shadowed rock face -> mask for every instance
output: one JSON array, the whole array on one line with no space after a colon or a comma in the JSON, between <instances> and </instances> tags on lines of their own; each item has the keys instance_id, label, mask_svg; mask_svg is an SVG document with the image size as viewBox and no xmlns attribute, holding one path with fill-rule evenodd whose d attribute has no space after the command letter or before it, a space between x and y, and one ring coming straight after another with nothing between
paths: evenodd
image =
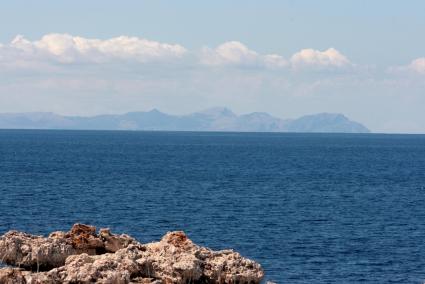
<instances>
[{"instance_id":1,"label":"shadowed rock face","mask_svg":"<svg viewBox=\"0 0 425 284\"><path fill-rule=\"evenodd\" d=\"M68 232L53 232L46 238L13 231L7 233L0 238L0 260L5 263L16 267L0 269L0 283L10 283L14 284L29 283L165 283L259 283L263 277L263 271L260 265L251 260L244 258L238 253L231 250L215 251L196 245L182 232L169 232L158 242L142 244L127 235L114 235L107 229L102 229L96 235L96 228L88 225L77 224Z\"/></svg>"}]
</instances>

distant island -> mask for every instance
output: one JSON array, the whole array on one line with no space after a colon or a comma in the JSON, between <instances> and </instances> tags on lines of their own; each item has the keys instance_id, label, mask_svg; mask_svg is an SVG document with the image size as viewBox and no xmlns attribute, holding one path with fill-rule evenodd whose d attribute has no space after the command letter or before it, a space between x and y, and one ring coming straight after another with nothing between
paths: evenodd
<instances>
[{"instance_id":1,"label":"distant island","mask_svg":"<svg viewBox=\"0 0 425 284\"><path fill-rule=\"evenodd\" d=\"M75 130L141 130L164 131L224 131L247 132L305 132L328 133L369 133L368 128L361 124L350 120L342 114L324 113L303 116L297 119L282 119L263 112L257 112L241 115L237 115L227 108L217 107L186 115L172 115L161 112L155 109L147 112L131 112L119 115L101 115L89 117L73 116L65 116L46 112L24 113L12 113L0 114L0 129L52 129Z\"/></svg>"}]
</instances>

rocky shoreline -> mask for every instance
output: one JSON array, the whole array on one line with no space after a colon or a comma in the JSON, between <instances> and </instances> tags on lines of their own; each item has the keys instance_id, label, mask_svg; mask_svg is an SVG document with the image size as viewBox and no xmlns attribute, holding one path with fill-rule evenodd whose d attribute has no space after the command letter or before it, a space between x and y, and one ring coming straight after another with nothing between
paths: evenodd
<instances>
[{"instance_id":1,"label":"rocky shoreline","mask_svg":"<svg viewBox=\"0 0 425 284\"><path fill-rule=\"evenodd\" d=\"M210 283L253 284L260 283L264 275L262 268L258 263L243 257L238 253L231 250L215 251L195 244L181 231L167 233L160 241L144 244L125 234L119 235L112 234L109 229L100 229L98 233L95 227L82 224L75 224L69 232L53 232L48 237L36 236L16 231L10 231L0 237L0 262L11 266L0 269L0 284L79 283L153 283L157 284L182 283Z\"/></svg>"}]
</instances>

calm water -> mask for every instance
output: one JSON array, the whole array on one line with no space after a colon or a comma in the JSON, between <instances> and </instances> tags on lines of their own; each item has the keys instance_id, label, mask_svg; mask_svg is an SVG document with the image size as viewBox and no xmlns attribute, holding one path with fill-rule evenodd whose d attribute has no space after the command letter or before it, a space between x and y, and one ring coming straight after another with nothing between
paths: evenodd
<instances>
[{"instance_id":1,"label":"calm water","mask_svg":"<svg viewBox=\"0 0 425 284\"><path fill-rule=\"evenodd\" d=\"M0 131L0 234L12 228L45 235L52 230L66 230L75 222L89 223L99 227L108 226L117 232L127 232L144 242L156 240L169 230L185 230L195 242L217 249L233 248L261 263L267 272L266 279L287 283L423 283L425 279L425 136L388 135L269 134L179 133L68 131L5 131Z\"/></svg>"}]
</instances>

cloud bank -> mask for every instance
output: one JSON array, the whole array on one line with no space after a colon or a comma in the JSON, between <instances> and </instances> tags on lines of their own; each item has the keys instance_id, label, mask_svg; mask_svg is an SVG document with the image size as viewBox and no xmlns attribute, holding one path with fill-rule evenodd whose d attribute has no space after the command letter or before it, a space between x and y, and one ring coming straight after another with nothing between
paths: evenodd
<instances>
[{"instance_id":1,"label":"cloud bank","mask_svg":"<svg viewBox=\"0 0 425 284\"><path fill-rule=\"evenodd\" d=\"M181 45L159 42L137 37L121 36L108 39L96 39L54 33L44 35L41 39L32 41L21 35L16 36L9 44L0 44L0 63L7 63L11 66L19 66L24 67L30 65L29 62L36 62L45 64L54 63L64 64L83 63L99 64L111 62L130 61L141 64L151 62L177 62L186 63L190 61L196 65L214 67L262 68L279 70L283 69L334 68L342 68L352 64L346 56L333 47L323 51L311 49L303 49L293 55L288 59L281 55L275 54L262 54L249 48L239 41L231 41L225 42L214 48L205 47L198 51L190 51ZM188 58L192 60L183 60Z\"/></svg>"},{"instance_id":2,"label":"cloud bank","mask_svg":"<svg viewBox=\"0 0 425 284\"><path fill-rule=\"evenodd\" d=\"M330 68L342 68L353 65L347 57L333 47L323 51L311 49L303 49L296 53L288 60L283 57L283 56L275 54L260 54L255 51L250 49L245 45L237 41L230 41L224 43L213 49L206 47L202 50L200 61L202 64L210 66L228 66L251 67L263 67L273 69L286 68L300 70L298 69L319 68L323 69Z\"/></svg>"},{"instance_id":3,"label":"cloud bank","mask_svg":"<svg viewBox=\"0 0 425 284\"><path fill-rule=\"evenodd\" d=\"M0 60L19 61L21 60L52 61L65 64L81 62L100 63L107 62L113 60L133 60L142 63L160 60L171 60L183 57L187 50L180 45L162 43L141 38L124 36L117 37L105 40L95 39L91 39L65 34L48 34L36 41L31 41L20 35L15 37L10 44L0 46Z\"/></svg>"},{"instance_id":4,"label":"cloud bank","mask_svg":"<svg viewBox=\"0 0 425 284\"><path fill-rule=\"evenodd\" d=\"M98 64L113 62L132 62L140 64L155 62L189 64L217 68L235 67L240 68L251 68L277 70L333 70L356 66L346 55L334 48L329 48L325 50L303 49L286 58L282 55L276 54L262 54L237 41L227 41L214 48L205 47L200 50L189 50L180 44L166 43L150 40L138 37L122 36L106 39L87 38L66 34L50 33L37 40L30 40L21 35L16 36L10 43L0 43L0 65L15 68L24 68L46 66L50 64L60 64L64 65L77 63ZM425 57L414 59L410 64L402 66L394 66L387 69L392 73L406 71L425 75Z\"/></svg>"}]
</instances>

